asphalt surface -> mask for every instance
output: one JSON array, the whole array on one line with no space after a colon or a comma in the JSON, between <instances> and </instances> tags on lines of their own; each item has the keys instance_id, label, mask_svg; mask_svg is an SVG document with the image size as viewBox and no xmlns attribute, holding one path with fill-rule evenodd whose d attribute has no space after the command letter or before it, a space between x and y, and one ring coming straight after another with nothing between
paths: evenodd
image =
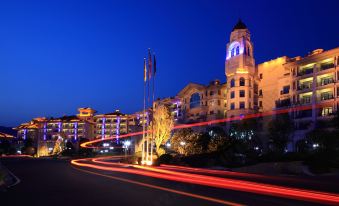
<instances>
[{"instance_id":1,"label":"asphalt surface","mask_svg":"<svg viewBox=\"0 0 339 206\"><path fill-rule=\"evenodd\" d=\"M8 158L0 160L7 168L21 180L20 183L4 192L0 192L0 205L3 206L45 206L76 205L83 206L87 205L96 206L116 206L131 205L150 206L167 206L171 205L180 206L198 206L223 205L223 204L212 202L198 197L208 197L227 201L231 204L270 206L287 205L320 205L318 204L288 199L254 194L249 193L188 184L128 174L113 172L105 172L92 169L87 169L75 167L65 160L56 160L25 158ZM153 188L116 179L121 178L160 187L160 188ZM197 197L163 190L161 188L167 188L174 191L185 192L189 194L197 195Z\"/></svg>"}]
</instances>

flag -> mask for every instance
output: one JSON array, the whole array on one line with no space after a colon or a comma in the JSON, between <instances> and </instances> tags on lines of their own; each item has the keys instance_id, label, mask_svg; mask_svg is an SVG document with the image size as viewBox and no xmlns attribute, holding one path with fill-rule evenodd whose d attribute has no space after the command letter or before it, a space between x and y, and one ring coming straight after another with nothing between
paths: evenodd
<instances>
[{"instance_id":1,"label":"flag","mask_svg":"<svg viewBox=\"0 0 339 206\"><path fill-rule=\"evenodd\" d=\"M144 82L148 81L147 80L147 71L146 62L146 58L144 58Z\"/></svg>"},{"instance_id":2,"label":"flag","mask_svg":"<svg viewBox=\"0 0 339 206\"><path fill-rule=\"evenodd\" d=\"M152 73L152 58L150 49L148 49L148 57L149 55L148 60L148 64L149 70L148 73L149 71L148 75L149 77L147 78L151 79Z\"/></svg>"},{"instance_id":3,"label":"flag","mask_svg":"<svg viewBox=\"0 0 339 206\"><path fill-rule=\"evenodd\" d=\"M155 77L156 71L156 57L157 56L153 55L153 62L154 60L153 65L154 69L153 67L153 73Z\"/></svg>"}]
</instances>

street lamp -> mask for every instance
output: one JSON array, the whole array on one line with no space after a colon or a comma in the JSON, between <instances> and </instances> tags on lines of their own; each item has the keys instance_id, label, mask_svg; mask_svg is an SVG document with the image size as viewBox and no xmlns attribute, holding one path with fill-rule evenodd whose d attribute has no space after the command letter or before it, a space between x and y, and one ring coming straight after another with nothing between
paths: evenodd
<instances>
[{"instance_id":1,"label":"street lamp","mask_svg":"<svg viewBox=\"0 0 339 206\"><path fill-rule=\"evenodd\" d=\"M183 145L187 144L183 141L181 141L180 144L181 146L185 146Z\"/></svg>"},{"instance_id":2,"label":"street lamp","mask_svg":"<svg viewBox=\"0 0 339 206\"><path fill-rule=\"evenodd\" d=\"M129 147L131 144L132 143L128 140L126 140L125 142L124 140L123 146L124 144L125 152L125 156L127 156L127 152Z\"/></svg>"}]
</instances>

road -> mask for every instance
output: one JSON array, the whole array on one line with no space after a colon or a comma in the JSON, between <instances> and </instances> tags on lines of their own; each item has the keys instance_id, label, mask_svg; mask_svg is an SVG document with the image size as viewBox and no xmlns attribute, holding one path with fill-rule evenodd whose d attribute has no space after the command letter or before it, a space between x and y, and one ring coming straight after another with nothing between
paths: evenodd
<instances>
[{"instance_id":1,"label":"road","mask_svg":"<svg viewBox=\"0 0 339 206\"><path fill-rule=\"evenodd\" d=\"M0 161L21 180L20 184L8 189L8 191L0 193L0 201L1 205L19 206L35 205L33 206L87 205L97 206L106 205L128 205L133 206L137 205L154 206L159 205L163 206L172 205L196 206L202 205L206 206L213 205L276 205L320 205L314 202L296 200L273 196L222 188L211 187L209 186L176 181L135 174L104 170L86 167L82 167L71 165L69 161L63 160L40 159L26 158L7 158ZM133 169L128 167L121 166L121 168ZM97 162L96 165L104 165ZM178 172L180 169L171 171ZM133 168L137 171L142 170Z\"/></svg>"}]
</instances>

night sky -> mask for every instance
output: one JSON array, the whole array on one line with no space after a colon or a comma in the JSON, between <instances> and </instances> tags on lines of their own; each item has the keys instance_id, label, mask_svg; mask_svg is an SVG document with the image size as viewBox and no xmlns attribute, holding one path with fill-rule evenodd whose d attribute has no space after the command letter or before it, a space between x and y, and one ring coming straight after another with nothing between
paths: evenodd
<instances>
[{"instance_id":1,"label":"night sky","mask_svg":"<svg viewBox=\"0 0 339 206\"><path fill-rule=\"evenodd\" d=\"M147 55L147 48L153 48L156 53L158 66L156 96L161 97L174 96L189 82L206 84L211 80L216 78L225 81L224 69L225 47L232 29L240 16L250 30L254 44L254 53L257 64L284 55L291 57L299 55L304 56L310 51L317 48L331 49L339 46L339 1L275 1L223 1L211 0L201 1L197 0L187 1L182 0L160 1L112 1L59 0L55 1L4 0L0 1L0 126L14 126L38 116L59 116L77 113L77 108L90 106L100 113L106 113L119 109L127 114L143 109L143 57Z\"/></svg>"}]
</instances>

